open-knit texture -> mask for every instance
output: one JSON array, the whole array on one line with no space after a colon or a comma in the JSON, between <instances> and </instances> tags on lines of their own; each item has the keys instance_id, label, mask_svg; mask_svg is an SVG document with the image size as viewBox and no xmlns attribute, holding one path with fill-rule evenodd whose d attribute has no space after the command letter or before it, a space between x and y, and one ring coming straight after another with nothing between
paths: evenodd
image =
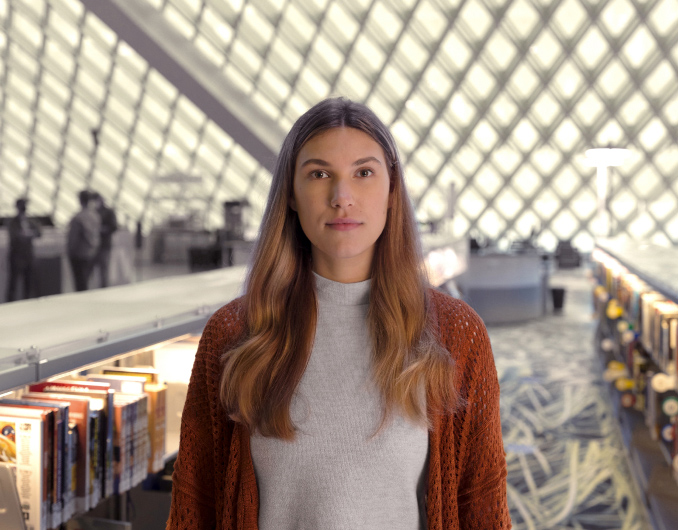
<instances>
[{"instance_id":1,"label":"open-knit texture","mask_svg":"<svg viewBox=\"0 0 678 530\"><path fill-rule=\"evenodd\" d=\"M489 339L483 322L467 304L431 289L430 294L432 317L436 319L441 342L453 355L456 365L456 382L466 404L453 414L433 416L429 440L429 468L427 502L427 517L429 530L494 530L511 528L506 496L506 466L502 440L499 406L499 386ZM211 317L200 340L183 413L179 454L174 468L171 510L167 530L256 530L258 518L258 490L249 446L250 433L243 425L229 420L219 400L221 354L239 341L245 331L242 302L238 299L220 309Z\"/></svg>"}]
</instances>

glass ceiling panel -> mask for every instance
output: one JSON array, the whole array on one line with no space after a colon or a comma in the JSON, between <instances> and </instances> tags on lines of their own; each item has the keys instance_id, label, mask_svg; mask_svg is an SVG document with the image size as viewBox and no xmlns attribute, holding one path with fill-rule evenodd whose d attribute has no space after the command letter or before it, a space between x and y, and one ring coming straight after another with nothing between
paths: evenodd
<instances>
[{"instance_id":1,"label":"glass ceiling panel","mask_svg":"<svg viewBox=\"0 0 678 530\"><path fill-rule=\"evenodd\" d=\"M526 0L397 0L144 0L262 110L286 128L311 105L330 94L367 102L392 129L407 165L409 185L422 222L442 216L449 183L455 182L460 197L455 225L458 230L473 229L507 246L511 238L526 237L536 226L543 244L554 244L560 236L591 247L595 213L595 170L581 163L586 148L611 145L633 149L634 160L613 172L611 203L617 231L678 242L678 234L667 229L678 225L676 171L678 164L678 11L673 0L660 0L640 6L631 0L608 1L594 24L588 19L589 3L579 0L553 0L549 3ZM154 202L157 177L176 171L203 176L203 187L192 191L191 200L172 203L186 212L199 207L207 227L222 224L221 201L247 196L253 204L252 222L257 225L271 177L249 155L141 57L76 0L14 0L11 10L0 0L1 160L4 169L0 209L9 214L14 198L28 191L35 207L64 223L76 209L78 187L91 184L132 221L160 222L174 207ZM626 217L638 208L637 191L643 188L647 214L636 220ZM100 151L94 156L92 129L100 129ZM645 178L665 185L646 190Z\"/></svg>"},{"instance_id":2,"label":"glass ceiling panel","mask_svg":"<svg viewBox=\"0 0 678 530\"><path fill-rule=\"evenodd\" d=\"M678 21L678 11L675 7L675 3L671 0L660 0L655 8L651 12L649 17L650 21L650 26L656 30L661 36L668 36L675 28Z\"/></svg>"},{"instance_id":3,"label":"glass ceiling panel","mask_svg":"<svg viewBox=\"0 0 678 530\"><path fill-rule=\"evenodd\" d=\"M540 17L532 3L527 0L516 0L510 4L506 17L509 24L510 30L516 40L525 40L538 25ZM499 2L500 6L508 3L506 2Z\"/></svg>"},{"instance_id":4,"label":"glass ceiling panel","mask_svg":"<svg viewBox=\"0 0 678 530\"><path fill-rule=\"evenodd\" d=\"M559 4L554 18L552 24L564 38L569 39L573 38L579 32L587 26L587 16L586 11L579 0L562 0Z\"/></svg>"},{"instance_id":5,"label":"glass ceiling panel","mask_svg":"<svg viewBox=\"0 0 678 530\"><path fill-rule=\"evenodd\" d=\"M100 192L132 229L136 220L162 222L168 212L189 214L197 205L172 197L172 207L162 212L153 200L155 177L177 171L189 174L208 172L212 190L217 178L227 200L244 198L243 190L237 195L225 185L233 177L247 182L258 166L252 161L234 166L224 175L224 162L235 145L226 133L215 127L197 107L183 96L97 18L85 11L80 2L50 1L48 10L30 0L14 1L10 11L0 1L0 52L3 56L2 99L0 130L3 147L0 151L0 164L4 167L0 209L3 215L11 215L15 198L26 194L31 199L30 210L33 214L51 214L58 224L64 225L77 210L77 193L88 186ZM214 202L205 210L205 191L200 189L201 215L207 227L215 227L215 221L223 217L221 204ZM99 130L99 150L95 147L92 133ZM262 204L255 204L255 212L261 213ZM243 152L239 156L246 159L250 156Z\"/></svg>"}]
</instances>

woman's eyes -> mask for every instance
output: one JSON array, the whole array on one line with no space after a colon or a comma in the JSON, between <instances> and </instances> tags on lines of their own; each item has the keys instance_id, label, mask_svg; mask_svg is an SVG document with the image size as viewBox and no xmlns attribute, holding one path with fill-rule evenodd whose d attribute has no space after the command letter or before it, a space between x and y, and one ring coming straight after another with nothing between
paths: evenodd
<instances>
[{"instance_id":1,"label":"woman's eyes","mask_svg":"<svg viewBox=\"0 0 678 530\"><path fill-rule=\"evenodd\" d=\"M329 178L329 174L323 170L315 170L311 172L311 176L315 179L320 179ZM371 176L374 172L370 169L360 169L356 174L360 177L365 178Z\"/></svg>"}]
</instances>

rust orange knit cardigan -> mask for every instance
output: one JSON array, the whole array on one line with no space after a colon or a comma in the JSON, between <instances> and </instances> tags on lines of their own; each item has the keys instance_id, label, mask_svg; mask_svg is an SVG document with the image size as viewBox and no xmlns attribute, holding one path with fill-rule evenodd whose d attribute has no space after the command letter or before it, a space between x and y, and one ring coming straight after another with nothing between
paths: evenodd
<instances>
[{"instance_id":1,"label":"rust orange knit cardigan","mask_svg":"<svg viewBox=\"0 0 678 530\"><path fill-rule=\"evenodd\" d=\"M426 495L428 530L494 530L511 528L506 495L506 464L502 440L499 407L499 386L489 339L483 322L473 310L463 302L432 290L430 294L431 308L437 321L441 341L455 358L459 389L467 403L453 415L435 417L429 435L429 462L428 491ZM200 340L183 413L179 454L174 468L171 510L167 530L256 530L258 521L258 492L250 450L250 434L244 426L228 419L219 399L221 354L241 337L244 331L241 300L235 300L216 312L209 321Z\"/></svg>"}]
</instances>

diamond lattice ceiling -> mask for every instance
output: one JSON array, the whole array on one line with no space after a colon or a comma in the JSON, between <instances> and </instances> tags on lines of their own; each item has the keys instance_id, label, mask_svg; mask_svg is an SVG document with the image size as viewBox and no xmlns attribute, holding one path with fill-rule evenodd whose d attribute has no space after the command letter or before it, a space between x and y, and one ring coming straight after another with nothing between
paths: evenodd
<instances>
[{"instance_id":1,"label":"diamond lattice ceiling","mask_svg":"<svg viewBox=\"0 0 678 530\"><path fill-rule=\"evenodd\" d=\"M23 0L9 3L0 0L0 64L2 79L2 108L0 116L1 159L0 204L5 215L12 213L14 200L25 193L29 198L29 214L53 213L57 224L64 225L79 208L76 195L81 189L92 188L100 192L130 225L140 219L147 225L165 220L169 216L199 212L206 225L217 226L224 222L220 202L249 195L263 195L252 191L262 170L258 163L173 86L78 1ZM177 174L201 177L201 184L181 181ZM98 129L98 148L92 133Z\"/></svg>"},{"instance_id":2,"label":"diamond lattice ceiling","mask_svg":"<svg viewBox=\"0 0 678 530\"><path fill-rule=\"evenodd\" d=\"M435 219L444 213L452 182L459 197L454 229L460 234L473 230L503 242L527 236L534 227L541 227L540 243L552 248L557 238L571 238L584 250L591 246L596 211L595 170L582 163L586 148L611 145L633 149L630 162L612 172L610 206L616 231L664 242L678 243L678 7L675 0L465 0L229 0L143 0L160 12L165 23L182 35L262 111L286 128L313 103L329 95L343 95L368 104L391 126L407 163L407 180L421 220ZM203 209L208 226L221 224L220 201L247 195L254 204L254 217L260 214L270 174L140 57L77 1L14 0L0 3L2 71L2 205L5 210L27 185L34 210L53 211L62 224L75 210L75 193L87 184L99 190L134 221L144 212L152 223L179 209ZM178 171L203 177L203 186L193 192L154 185L153 177ZM99 150L93 158L92 128L101 128Z\"/></svg>"}]
</instances>

